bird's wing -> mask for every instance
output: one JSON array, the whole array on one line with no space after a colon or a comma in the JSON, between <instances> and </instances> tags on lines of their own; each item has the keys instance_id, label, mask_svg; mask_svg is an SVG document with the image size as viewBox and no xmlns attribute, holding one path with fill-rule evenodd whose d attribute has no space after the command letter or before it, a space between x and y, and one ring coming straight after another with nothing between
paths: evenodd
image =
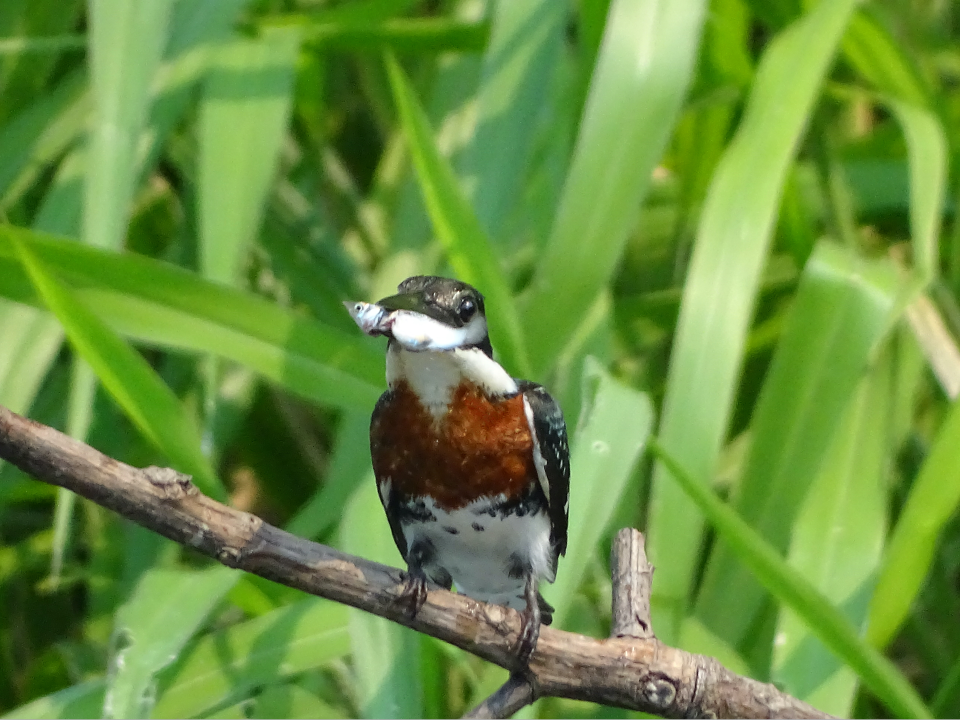
<instances>
[{"instance_id":1,"label":"bird's wing","mask_svg":"<svg viewBox=\"0 0 960 720\"><path fill-rule=\"evenodd\" d=\"M407 545L400 522L402 511L400 505L400 499L389 478L383 477L377 470L378 445L382 442L379 424L387 404L392 398L392 391L387 391L381 395L372 414L371 419L370 435L371 451L379 496L385 511L395 543L405 562L407 558Z\"/></svg>"},{"instance_id":2,"label":"bird's wing","mask_svg":"<svg viewBox=\"0 0 960 720\"><path fill-rule=\"evenodd\" d=\"M569 452L565 422L559 405L541 385L528 381L519 381L518 385L523 397L527 419L534 442L535 463L540 484L548 503L551 532L551 544L554 550L554 566L558 556L566 553L569 505L569 479L570 473Z\"/></svg>"}]
</instances>

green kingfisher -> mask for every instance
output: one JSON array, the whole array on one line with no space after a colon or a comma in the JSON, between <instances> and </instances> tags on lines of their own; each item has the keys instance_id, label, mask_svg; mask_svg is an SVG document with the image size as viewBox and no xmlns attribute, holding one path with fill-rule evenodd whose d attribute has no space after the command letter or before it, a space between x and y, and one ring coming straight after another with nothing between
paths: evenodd
<instances>
[{"instance_id":1,"label":"green kingfisher","mask_svg":"<svg viewBox=\"0 0 960 720\"><path fill-rule=\"evenodd\" d=\"M539 580L554 581L559 557L565 553L568 527L569 457L566 428L560 407L540 384L513 378L493 358L482 295L469 284L444 277L414 276L400 283L397 294L374 303L352 302L344 303L359 327L370 336L387 336L386 378L389 389L381 396L372 415L370 437L372 462L380 497L397 547L408 566L402 597L413 616L426 600L427 580L481 601L503 605L522 612L522 629L515 651L524 666L537 645L541 623L550 624L553 610L538 591Z\"/></svg>"}]
</instances>

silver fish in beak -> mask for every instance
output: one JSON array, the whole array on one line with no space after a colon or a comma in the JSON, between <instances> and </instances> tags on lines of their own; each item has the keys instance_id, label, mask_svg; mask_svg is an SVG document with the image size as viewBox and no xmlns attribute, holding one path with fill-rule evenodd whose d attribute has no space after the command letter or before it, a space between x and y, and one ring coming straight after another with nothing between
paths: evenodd
<instances>
[{"instance_id":1,"label":"silver fish in beak","mask_svg":"<svg viewBox=\"0 0 960 720\"><path fill-rule=\"evenodd\" d=\"M389 320L391 313L376 303L370 303L359 301L344 301L344 305L351 316L361 330L367 335L374 336L386 334L389 330Z\"/></svg>"}]
</instances>

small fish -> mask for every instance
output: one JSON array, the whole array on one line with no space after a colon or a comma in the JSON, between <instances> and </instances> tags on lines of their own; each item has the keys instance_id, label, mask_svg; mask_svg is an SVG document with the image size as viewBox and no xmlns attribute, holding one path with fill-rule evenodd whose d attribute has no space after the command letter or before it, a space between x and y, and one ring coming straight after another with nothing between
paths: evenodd
<instances>
[{"instance_id":1,"label":"small fish","mask_svg":"<svg viewBox=\"0 0 960 720\"><path fill-rule=\"evenodd\" d=\"M359 301L345 301L343 304L360 329L366 334L373 336L384 334L389 328L389 320L391 313L384 308L376 304Z\"/></svg>"}]
</instances>

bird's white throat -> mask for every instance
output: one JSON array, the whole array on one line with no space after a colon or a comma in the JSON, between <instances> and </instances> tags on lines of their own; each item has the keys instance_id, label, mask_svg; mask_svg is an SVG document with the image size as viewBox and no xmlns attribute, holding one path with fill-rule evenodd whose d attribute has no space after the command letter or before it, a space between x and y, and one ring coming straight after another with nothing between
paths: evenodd
<instances>
[{"instance_id":1,"label":"bird's white throat","mask_svg":"<svg viewBox=\"0 0 960 720\"><path fill-rule=\"evenodd\" d=\"M461 348L445 351L429 351L413 352L403 349L397 342L392 342L389 347L386 363L386 379L390 388L394 390L401 381L406 381L428 411L438 420L445 415L454 390L465 379L476 384L490 397L513 395L519 390L516 381L495 361L478 348Z\"/></svg>"}]
</instances>

